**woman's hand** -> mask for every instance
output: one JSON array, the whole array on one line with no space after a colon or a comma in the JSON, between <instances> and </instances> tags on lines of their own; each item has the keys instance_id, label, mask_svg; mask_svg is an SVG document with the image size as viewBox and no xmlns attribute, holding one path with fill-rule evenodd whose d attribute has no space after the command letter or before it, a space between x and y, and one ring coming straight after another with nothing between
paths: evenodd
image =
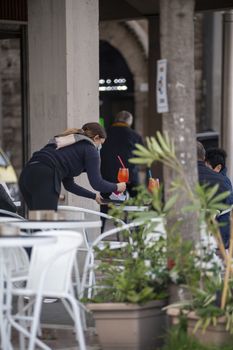
<instances>
[{"instance_id":1,"label":"woman's hand","mask_svg":"<svg viewBox=\"0 0 233 350\"><path fill-rule=\"evenodd\" d=\"M95 201L96 199L96 202L100 205L102 202L101 203L102 199L102 198L98 192L96 195Z\"/></svg>"},{"instance_id":2,"label":"woman's hand","mask_svg":"<svg viewBox=\"0 0 233 350\"><path fill-rule=\"evenodd\" d=\"M124 192L126 189L126 183L124 182L120 182L122 183L117 183L117 191L120 192Z\"/></svg>"}]
</instances>

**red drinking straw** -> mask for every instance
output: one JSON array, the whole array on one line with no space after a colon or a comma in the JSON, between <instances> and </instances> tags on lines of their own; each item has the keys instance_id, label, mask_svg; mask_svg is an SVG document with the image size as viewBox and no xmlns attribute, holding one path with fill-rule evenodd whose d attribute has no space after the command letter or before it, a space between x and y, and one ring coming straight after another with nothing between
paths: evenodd
<instances>
[{"instance_id":1,"label":"red drinking straw","mask_svg":"<svg viewBox=\"0 0 233 350\"><path fill-rule=\"evenodd\" d=\"M119 155L117 156L123 168L126 168L120 156Z\"/></svg>"}]
</instances>

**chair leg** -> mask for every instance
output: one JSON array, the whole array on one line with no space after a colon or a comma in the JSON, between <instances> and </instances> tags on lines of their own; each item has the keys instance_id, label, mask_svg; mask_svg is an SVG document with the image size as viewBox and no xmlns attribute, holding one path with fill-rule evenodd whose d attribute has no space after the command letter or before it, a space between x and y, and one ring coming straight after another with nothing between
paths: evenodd
<instances>
[{"instance_id":1,"label":"chair leg","mask_svg":"<svg viewBox=\"0 0 233 350\"><path fill-rule=\"evenodd\" d=\"M78 264L77 258L76 256L74 263L74 273L75 283L76 291L76 295L79 296L81 290L80 277L79 267Z\"/></svg>"},{"instance_id":2,"label":"chair leg","mask_svg":"<svg viewBox=\"0 0 233 350\"><path fill-rule=\"evenodd\" d=\"M92 289L92 285L93 287L95 277L94 272L94 254L92 253L90 257L90 267L89 271L88 286L88 298L91 299Z\"/></svg>"},{"instance_id":3,"label":"chair leg","mask_svg":"<svg viewBox=\"0 0 233 350\"><path fill-rule=\"evenodd\" d=\"M19 339L20 349L24 350L25 348L25 337L23 333L21 331L19 334ZM18 311L20 315L23 310L24 308L24 301L22 296L21 295L18 299ZM19 321L19 324L26 328L25 326L25 322L21 321L20 323Z\"/></svg>"},{"instance_id":4,"label":"chair leg","mask_svg":"<svg viewBox=\"0 0 233 350\"><path fill-rule=\"evenodd\" d=\"M29 343L28 350L34 350L35 348L37 331L38 331L39 322L41 309L43 298L40 296L36 298L36 299L34 307L34 312L33 321L31 327Z\"/></svg>"},{"instance_id":5,"label":"chair leg","mask_svg":"<svg viewBox=\"0 0 233 350\"><path fill-rule=\"evenodd\" d=\"M75 325L76 333L76 337L78 338L80 350L86 350L86 347L84 335L82 327L82 324L80 314L80 309L78 305L76 300L70 295L67 295L67 298L71 304L71 305L73 309Z\"/></svg>"}]
</instances>

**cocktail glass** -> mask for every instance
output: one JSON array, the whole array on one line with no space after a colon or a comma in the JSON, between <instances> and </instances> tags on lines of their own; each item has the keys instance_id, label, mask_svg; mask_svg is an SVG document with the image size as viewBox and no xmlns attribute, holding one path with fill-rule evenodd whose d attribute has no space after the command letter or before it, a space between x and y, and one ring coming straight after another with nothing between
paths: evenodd
<instances>
[{"instance_id":1,"label":"cocktail glass","mask_svg":"<svg viewBox=\"0 0 233 350\"><path fill-rule=\"evenodd\" d=\"M117 177L119 182L126 182L126 184L129 180L129 169L127 168L119 168L118 173L118 177Z\"/></svg>"}]
</instances>

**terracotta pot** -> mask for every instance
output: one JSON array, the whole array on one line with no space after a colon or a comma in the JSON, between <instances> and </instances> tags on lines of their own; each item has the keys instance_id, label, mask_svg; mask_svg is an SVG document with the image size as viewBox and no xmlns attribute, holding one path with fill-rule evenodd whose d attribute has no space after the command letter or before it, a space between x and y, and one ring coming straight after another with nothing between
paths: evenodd
<instances>
[{"instance_id":1,"label":"terracotta pot","mask_svg":"<svg viewBox=\"0 0 233 350\"><path fill-rule=\"evenodd\" d=\"M136 304L116 303L88 304L87 306L93 313L100 344L102 350L153 350L163 342L163 336L166 330L166 313L161 310L166 304L165 301L153 301L141 306Z\"/></svg>"},{"instance_id":2,"label":"terracotta pot","mask_svg":"<svg viewBox=\"0 0 233 350\"><path fill-rule=\"evenodd\" d=\"M174 284L170 284L169 287L169 304L177 303L181 301L187 300L191 300L192 298L192 296L188 289L184 286L182 286Z\"/></svg>"},{"instance_id":3,"label":"terracotta pot","mask_svg":"<svg viewBox=\"0 0 233 350\"><path fill-rule=\"evenodd\" d=\"M210 325L204 333L201 327L194 334L193 331L196 324L199 319L195 312L187 312L188 328L187 330L189 335L197 339L201 344L206 345L211 345L220 346L229 344L233 344L233 337L226 329L226 321L225 317L218 317L218 321L216 326ZM176 308L168 308L167 313L170 318L171 324L174 325L179 323L179 319L180 309Z\"/></svg>"},{"instance_id":4,"label":"terracotta pot","mask_svg":"<svg viewBox=\"0 0 233 350\"><path fill-rule=\"evenodd\" d=\"M188 317L188 334L189 334L196 338L201 344L210 345L220 346L229 344L233 344L233 335L230 334L229 331L226 331L226 318L224 317L219 317L216 326L210 325L205 331L204 333L200 327L194 334L193 331L194 329L196 324L199 319L199 317L194 313L196 312L191 312L187 315Z\"/></svg>"}]
</instances>

